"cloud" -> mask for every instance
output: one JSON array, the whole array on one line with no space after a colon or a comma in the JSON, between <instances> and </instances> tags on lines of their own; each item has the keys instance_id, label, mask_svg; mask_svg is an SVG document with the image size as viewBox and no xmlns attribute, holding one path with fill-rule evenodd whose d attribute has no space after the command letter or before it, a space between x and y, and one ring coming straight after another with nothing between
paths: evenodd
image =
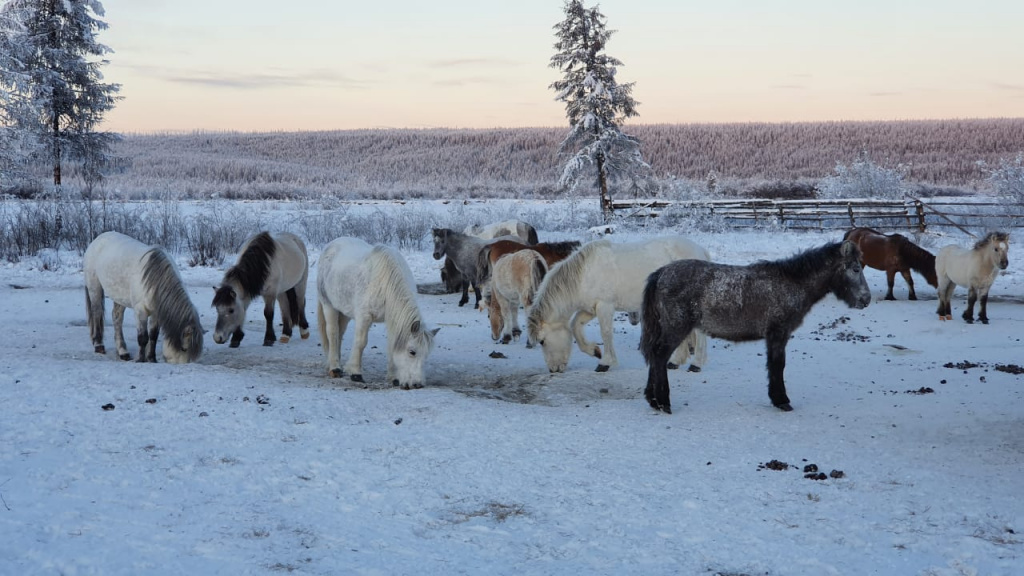
<instances>
[{"instance_id":1,"label":"cloud","mask_svg":"<svg viewBox=\"0 0 1024 576\"><path fill-rule=\"evenodd\" d=\"M875 97L883 97L898 96L902 94L902 92L896 91L881 91L877 92L873 92L869 93L870 96Z\"/></svg>"},{"instance_id":2,"label":"cloud","mask_svg":"<svg viewBox=\"0 0 1024 576\"><path fill-rule=\"evenodd\" d=\"M771 87L772 89L787 90L808 90L808 86L797 84L781 84L777 85L772 85Z\"/></svg>"},{"instance_id":3,"label":"cloud","mask_svg":"<svg viewBox=\"0 0 1024 576\"><path fill-rule=\"evenodd\" d=\"M215 70L204 70L198 69L188 70L172 69L147 65L123 64L118 67L132 70L141 75L157 78L169 82L205 86L215 88L243 90L275 88L287 88L317 86L332 86L356 89L366 88L366 83L329 69L298 70L272 69L266 72L232 73Z\"/></svg>"},{"instance_id":4,"label":"cloud","mask_svg":"<svg viewBox=\"0 0 1024 576\"><path fill-rule=\"evenodd\" d=\"M471 85L494 84L498 81L493 78L478 76L476 77L472 77L454 78L435 81L431 83L436 86L447 87L458 87Z\"/></svg>"},{"instance_id":5,"label":"cloud","mask_svg":"<svg viewBox=\"0 0 1024 576\"><path fill-rule=\"evenodd\" d=\"M1024 85L1008 84L997 82L992 83L992 85L996 90L1004 91L1019 92L1024 92Z\"/></svg>"},{"instance_id":6,"label":"cloud","mask_svg":"<svg viewBox=\"0 0 1024 576\"><path fill-rule=\"evenodd\" d=\"M435 68L477 67L510 66L517 66L521 63L511 60L496 58L464 58L460 59L448 59L429 61L425 64L430 67Z\"/></svg>"}]
</instances>

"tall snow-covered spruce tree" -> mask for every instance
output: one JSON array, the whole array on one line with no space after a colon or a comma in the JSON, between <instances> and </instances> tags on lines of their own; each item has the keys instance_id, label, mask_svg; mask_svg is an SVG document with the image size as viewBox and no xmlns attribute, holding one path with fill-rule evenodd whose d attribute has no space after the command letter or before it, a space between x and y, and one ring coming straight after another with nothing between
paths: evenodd
<instances>
[{"instance_id":1,"label":"tall snow-covered spruce tree","mask_svg":"<svg viewBox=\"0 0 1024 576\"><path fill-rule=\"evenodd\" d=\"M102 58L111 50L97 41L97 34L108 26L98 18L105 14L100 0L6 0L0 8L0 91L3 110L0 116L11 142L17 138L25 152L33 154L52 164L54 185L59 188L62 183L62 165L65 160L81 161L86 181L95 176L117 134L96 131L106 112L112 109L119 99L120 84L102 83L101 66L109 62Z\"/></svg>"},{"instance_id":2,"label":"tall snow-covered spruce tree","mask_svg":"<svg viewBox=\"0 0 1024 576\"><path fill-rule=\"evenodd\" d=\"M636 111L637 102L631 96L634 83L617 84L616 68L624 63L604 53L607 41L615 31L606 29L606 18L597 7L585 8L581 0L566 0L564 7L565 19L554 26L558 40L554 46L557 51L550 61L550 66L561 70L563 77L549 86L557 92L556 100L565 102L570 131L559 147L560 154L572 154L564 168L559 184L564 187L575 187L589 166L593 166L596 170L602 213L607 222L613 215L610 184L617 181L641 182L650 168L642 158L639 140L622 132L621 127L624 120L639 115Z\"/></svg>"}]
</instances>

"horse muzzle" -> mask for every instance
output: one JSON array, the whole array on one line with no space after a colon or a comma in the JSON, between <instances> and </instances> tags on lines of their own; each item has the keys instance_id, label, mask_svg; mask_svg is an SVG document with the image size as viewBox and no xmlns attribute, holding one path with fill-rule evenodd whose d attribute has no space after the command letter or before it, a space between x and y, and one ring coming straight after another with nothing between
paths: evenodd
<instances>
[{"instance_id":1,"label":"horse muzzle","mask_svg":"<svg viewBox=\"0 0 1024 576\"><path fill-rule=\"evenodd\" d=\"M225 336L219 333L215 333L213 336L213 341L217 344L221 344L225 343L227 339L226 338Z\"/></svg>"}]
</instances>

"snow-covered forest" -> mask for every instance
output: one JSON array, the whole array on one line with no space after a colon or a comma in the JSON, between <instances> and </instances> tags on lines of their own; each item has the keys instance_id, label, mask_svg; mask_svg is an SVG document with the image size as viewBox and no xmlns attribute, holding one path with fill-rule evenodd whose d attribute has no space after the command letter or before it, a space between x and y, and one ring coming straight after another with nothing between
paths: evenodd
<instances>
[{"instance_id":1,"label":"snow-covered forest","mask_svg":"<svg viewBox=\"0 0 1024 576\"><path fill-rule=\"evenodd\" d=\"M471 130L365 130L318 132L130 134L114 146L103 189L116 198L151 198L168 193L182 198L308 198L326 195L339 198L557 197L562 160L556 152L566 130L559 128ZM720 194L752 196L805 193L839 165L854 162L864 151L879 166L907 166L906 180L942 194L985 190L988 170L1013 157L1024 147L1024 119L884 122L836 122L832 123L644 125L630 126L630 132L641 140L645 158L665 185L681 182L704 189L713 173Z\"/></svg>"}]
</instances>

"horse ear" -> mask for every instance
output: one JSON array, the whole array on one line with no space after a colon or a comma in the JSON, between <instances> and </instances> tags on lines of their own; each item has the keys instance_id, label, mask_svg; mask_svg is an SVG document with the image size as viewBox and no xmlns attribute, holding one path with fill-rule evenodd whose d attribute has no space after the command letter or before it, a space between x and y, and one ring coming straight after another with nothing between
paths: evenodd
<instances>
[{"instance_id":1,"label":"horse ear","mask_svg":"<svg viewBox=\"0 0 1024 576\"><path fill-rule=\"evenodd\" d=\"M849 257L852 255L856 254L856 245L851 242L847 240L844 240L841 246L841 255L844 257Z\"/></svg>"},{"instance_id":2,"label":"horse ear","mask_svg":"<svg viewBox=\"0 0 1024 576\"><path fill-rule=\"evenodd\" d=\"M439 332L441 328L440 327L436 327L430 331L431 335L434 336Z\"/></svg>"},{"instance_id":3,"label":"horse ear","mask_svg":"<svg viewBox=\"0 0 1024 576\"><path fill-rule=\"evenodd\" d=\"M419 320L415 320L412 325L410 329L411 333L415 334L419 332L421 327L421 324Z\"/></svg>"}]
</instances>

